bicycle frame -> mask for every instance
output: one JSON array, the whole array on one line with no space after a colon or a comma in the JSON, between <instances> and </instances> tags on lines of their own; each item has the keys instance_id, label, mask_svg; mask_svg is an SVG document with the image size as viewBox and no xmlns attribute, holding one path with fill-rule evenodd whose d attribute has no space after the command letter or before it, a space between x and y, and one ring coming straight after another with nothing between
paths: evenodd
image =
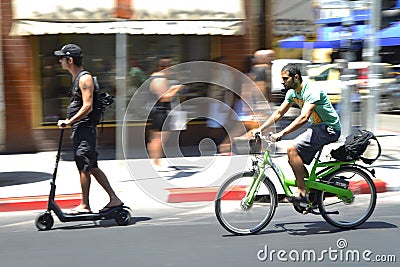
<instances>
[{"instance_id":1,"label":"bicycle frame","mask_svg":"<svg viewBox=\"0 0 400 267\"><path fill-rule=\"evenodd\" d=\"M346 162L336 161L320 162L320 157L322 152L322 148L316 155L309 177L305 179L306 190L308 191L312 189L329 192L338 196L338 198L347 201L352 200L354 196L351 190L338 187L321 182L319 180L345 165L354 164L355 161ZM256 160L253 160L253 171L255 171L257 178L253 180L249 190L246 195L245 200L245 204L249 206L252 205L260 184L264 180L266 169L271 168L277 176L286 196L289 196L293 194L290 188L297 186L296 181L288 179L280 167L273 162L269 149L269 143L268 146L264 153L262 161L255 155ZM323 169L317 172L318 167ZM262 164L257 164L260 160Z\"/></svg>"}]
</instances>

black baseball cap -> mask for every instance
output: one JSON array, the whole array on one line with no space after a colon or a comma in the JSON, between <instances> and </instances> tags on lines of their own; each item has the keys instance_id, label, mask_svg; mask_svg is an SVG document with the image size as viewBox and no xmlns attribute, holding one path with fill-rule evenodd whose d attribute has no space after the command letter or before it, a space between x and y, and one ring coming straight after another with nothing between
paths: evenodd
<instances>
[{"instance_id":1,"label":"black baseball cap","mask_svg":"<svg viewBox=\"0 0 400 267\"><path fill-rule=\"evenodd\" d=\"M54 51L54 55L59 56L67 56L75 58L82 58L83 56L82 50L81 49L78 45L74 44L65 44L60 50Z\"/></svg>"}]
</instances>

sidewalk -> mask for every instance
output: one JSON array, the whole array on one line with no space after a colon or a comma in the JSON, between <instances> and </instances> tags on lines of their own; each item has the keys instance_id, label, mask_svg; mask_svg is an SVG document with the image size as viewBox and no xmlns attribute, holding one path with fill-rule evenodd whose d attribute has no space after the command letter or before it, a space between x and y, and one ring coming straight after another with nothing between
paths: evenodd
<instances>
[{"instance_id":1,"label":"sidewalk","mask_svg":"<svg viewBox=\"0 0 400 267\"><path fill-rule=\"evenodd\" d=\"M244 155L238 155L232 157L220 156L186 157L164 159L168 165L176 166L175 170L163 173L158 173L153 170L148 159L108 160L99 160L99 165L107 175L114 189L126 205L134 209L162 208L170 205L184 207L189 207L204 201L212 201L216 191L221 182L234 173L247 168L248 157ZM0 183L0 212L28 210L45 210L55 161L56 152L42 152L34 154L0 155L1 164ZM397 133L381 131L376 135L383 136L379 138L383 152L379 160L372 165L376 172L376 177L384 183L384 191L400 191L400 179L397 175L400 168L400 137ZM57 201L61 208L69 209L79 204L81 194L78 174L74 161L68 160L60 160L57 178ZM93 212L101 209L108 201L107 196L94 179L91 188L91 204ZM276 162L283 167L285 173L292 174L285 155L287 141L282 141L277 144ZM283 192L279 184L275 184L279 194ZM340 143L330 144L330 148L337 147ZM331 149L325 148L326 153Z\"/></svg>"}]
</instances>

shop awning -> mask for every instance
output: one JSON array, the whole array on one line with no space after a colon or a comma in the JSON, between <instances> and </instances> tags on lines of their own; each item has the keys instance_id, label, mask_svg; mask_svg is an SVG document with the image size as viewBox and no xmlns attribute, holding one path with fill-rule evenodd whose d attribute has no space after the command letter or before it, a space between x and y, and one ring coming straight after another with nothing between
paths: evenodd
<instances>
[{"instance_id":1,"label":"shop awning","mask_svg":"<svg viewBox=\"0 0 400 267\"><path fill-rule=\"evenodd\" d=\"M113 34L117 33L138 34L149 34L172 35L185 34L208 35L238 35L243 34L243 24L242 20L238 21L155 21L126 21L104 22L91 22L85 23L77 22L73 23L57 22L50 22L26 20L19 20L14 22L10 35L33 35L56 34L70 34L74 33L81 34Z\"/></svg>"},{"instance_id":2,"label":"shop awning","mask_svg":"<svg viewBox=\"0 0 400 267\"><path fill-rule=\"evenodd\" d=\"M306 36L302 35L296 35L298 36L294 36L283 39L278 41L280 47L283 48L303 48L304 43L306 40Z\"/></svg>"},{"instance_id":3,"label":"shop awning","mask_svg":"<svg viewBox=\"0 0 400 267\"><path fill-rule=\"evenodd\" d=\"M377 33L377 37L379 41L379 45L382 46L399 46L400 44L400 22L396 22L391 26L384 29L383 29Z\"/></svg>"},{"instance_id":4,"label":"shop awning","mask_svg":"<svg viewBox=\"0 0 400 267\"><path fill-rule=\"evenodd\" d=\"M351 25L353 26L346 27L342 26L324 27L319 27L317 30L317 39L321 41L328 41L341 40L345 38L350 38L354 40L364 39L369 29L369 25Z\"/></svg>"},{"instance_id":5,"label":"shop awning","mask_svg":"<svg viewBox=\"0 0 400 267\"><path fill-rule=\"evenodd\" d=\"M155 0L130 0L129 10L131 17L123 19L116 18L116 0L84 0L71 0L67 2L58 0L41 0L39 5L36 1L13 0L13 23L10 35L33 35L56 34L113 34L117 33L138 34L165 34L172 35L185 34L208 35L239 35L244 33L244 25L245 13L243 0L204 0L200 1L194 0L177 0L173 1Z\"/></svg>"},{"instance_id":6,"label":"shop awning","mask_svg":"<svg viewBox=\"0 0 400 267\"><path fill-rule=\"evenodd\" d=\"M340 42L338 40L328 41L322 41L308 42L306 41L306 37L303 35L299 35L297 36L290 37L278 41L279 45L279 47L284 48L296 48L307 49L328 48L337 48L340 46Z\"/></svg>"}]
</instances>

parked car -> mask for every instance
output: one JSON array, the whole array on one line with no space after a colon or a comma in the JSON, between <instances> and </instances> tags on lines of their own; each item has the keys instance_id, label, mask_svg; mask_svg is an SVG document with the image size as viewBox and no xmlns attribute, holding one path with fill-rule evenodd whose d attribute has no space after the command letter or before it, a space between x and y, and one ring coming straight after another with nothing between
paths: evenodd
<instances>
[{"instance_id":1,"label":"parked car","mask_svg":"<svg viewBox=\"0 0 400 267\"><path fill-rule=\"evenodd\" d=\"M384 90L380 91L379 97L379 101L377 105L378 111L381 112L390 112L396 110L400 110L400 82L394 82L396 83L388 84L387 86Z\"/></svg>"},{"instance_id":2,"label":"parked car","mask_svg":"<svg viewBox=\"0 0 400 267\"><path fill-rule=\"evenodd\" d=\"M342 84L340 78L341 73L338 64L324 64L326 65L315 66L308 69L308 77L313 83L317 83L319 88L321 88L325 91L329 98L331 102L334 106L341 101L342 88Z\"/></svg>"},{"instance_id":3,"label":"parked car","mask_svg":"<svg viewBox=\"0 0 400 267\"><path fill-rule=\"evenodd\" d=\"M394 80L393 82L387 84L385 89L380 91L380 96L378 104L378 110L381 112L389 112L395 110L400 110L400 65L393 65L395 66L391 66L391 70L389 73Z\"/></svg>"},{"instance_id":4,"label":"parked car","mask_svg":"<svg viewBox=\"0 0 400 267\"><path fill-rule=\"evenodd\" d=\"M378 92L379 99L377 102L377 108L378 112L389 112L395 109L400 109L400 70L399 65L392 65L385 63L376 63L377 71L380 75L377 81L378 85L379 83ZM372 65L370 63L366 68L360 69L359 73L357 86L358 90L361 95L366 96L370 94L370 87L368 77L369 69Z\"/></svg>"},{"instance_id":5,"label":"parked car","mask_svg":"<svg viewBox=\"0 0 400 267\"><path fill-rule=\"evenodd\" d=\"M335 106L340 103L342 94L342 84L340 78L341 75L340 64L326 64L323 65L312 67L308 69L308 76L310 80L318 84L319 87L324 89L332 103ZM354 76L353 81L355 85L355 90L354 94L367 95L369 94L369 84L368 76L371 66L370 62L361 61L359 62L349 62L346 71L347 74L353 74ZM388 102L392 101L389 93L385 93L386 89L384 88L393 88L392 84L396 81L395 80L391 71L391 65L386 63L376 63L376 71L382 75L378 78L378 82L381 86L380 87L383 91L379 92L386 102L379 106L387 106L387 108L391 108Z\"/></svg>"}]
</instances>

